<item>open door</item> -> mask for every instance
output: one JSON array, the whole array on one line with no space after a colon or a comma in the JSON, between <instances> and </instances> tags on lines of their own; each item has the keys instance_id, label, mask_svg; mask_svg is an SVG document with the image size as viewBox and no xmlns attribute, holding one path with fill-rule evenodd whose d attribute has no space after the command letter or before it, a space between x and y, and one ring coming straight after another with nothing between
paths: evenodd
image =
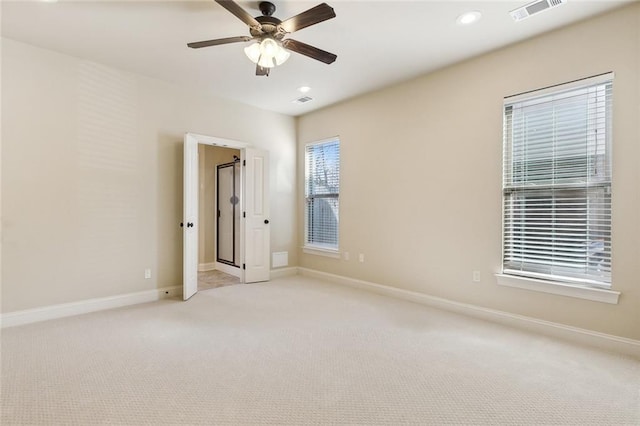
<instances>
[{"instance_id":1,"label":"open door","mask_svg":"<svg viewBox=\"0 0 640 426\"><path fill-rule=\"evenodd\" d=\"M192 134L185 134L184 143L184 160L183 183L184 187L183 212L183 300L187 300L197 292L198 252L198 232L197 230L198 222L198 141Z\"/></svg>"},{"instance_id":2,"label":"open door","mask_svg":"<svg viewBox=\"0 0 640 426\"><path fill-rule=\"evenodd\" d=\"M270 277L270 254L269 177L269 159L268 152L252 148L246 148L242 153L244 176L244 217L244 267L245 283L268 281Z\"/></svg>"},{"instance_id":3,"label":"open door","mask_svg":"<svg viewBox=\"0 0 640 426\"><path fill-rule=\"evenodd\" d=\"M198 280L198 206L199 202L198 149L198 144L236 148L241 150L241 157L243 161L240 196L244 216L240 227L241 243L240 257L244 267L241 273L241 282L248 283L253 282L268 281L270 276L269 178L269 152L247 147L246 143L189 133L184 136L184 156L183 243L183 299L187 300L197 292Z\"/></svg>"}]
</instances>

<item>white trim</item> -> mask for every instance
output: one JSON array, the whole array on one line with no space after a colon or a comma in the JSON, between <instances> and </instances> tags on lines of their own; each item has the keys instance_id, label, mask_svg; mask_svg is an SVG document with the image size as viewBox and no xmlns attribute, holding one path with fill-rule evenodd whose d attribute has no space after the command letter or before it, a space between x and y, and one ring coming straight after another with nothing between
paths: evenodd
<instances>
[{"instance_id":1,"label":"white trim","mask_svg":"<svg viewBox=\"0 0 640 426\"><path fill-rule=\"evenodd\" d=\"M204 272L211 271L216 269L216 262L212 262L208 263L202 263L198 265L198 272Z\"/></svg>"},{"instance_id":2,"label":"white trim","mask_svg":"<svg viewBox=\"0 0 640 426\"><path fill-rule=\"evenodd\" d=\"M213 269L241 278L241 268L236 266L232 266L224 263L216 262L215 263L215 268Z\"/></svg>"},{"instance_id":3,"label":"white trim","mask_svg":"<svg viewBox=\"0 0 640 426\"><path fill-rule=\"evenodd\" d=\"M336 136L329 137L321 140L317 140L312 142L308 142L304 144L306 149L306 146L311 146L318 145L330 142L336 141L340 142L340 139L338 135L334 135Z\"/></svg>"},{"instance_id":4,"label":"white trim","mask_svg":"<svg viewBox=\"0 0 640 426\"><path fill-rule=\"evenodd\" d=\"M572 285L559 282L553 282L525 277L502 274L495 274L498 285L511 287L553 294L611 304L617 304L621 293L616 291L596 288Z\"/></svg>"},{"instance_id":5,"label":"white trim","mask_svg":"<svg viewBox=\"0 0 640 426\"><path fill-rule=\"evenodd\" d=\"M340 259L340 253L338 249L325 248L314 246L305 246L302 248L304 253L309 254L323 256L333 258Z\"/></svg>"},{"instance_id":6,"label":"white trim","mask_svg":"<svg viewBox=\"0 0 640 426\"><path fill-rule=\"evenodd\" d=\"M214 146L225 147L232 148L240 150L254 145L239 141L228 139L216 137L208 136L194 133L186 132L186 137L194 139L198 144L202 144Z\"/></svg>"},{"instance_id":7,"label":"white trim","mask_svg":"<svg viewBox=\"0 0 640 426\"><path fill-rule=\"evenodd\" d=\"M368 282L305 268L298 268L300 275L326 280L335 283L369 291L379 294L422 304L476 318L519 328L549 336L624 354L640 358L640 341L570 326L552 322L462 303L411 291Z\"/></svg>"},{"instance_id":8,"label":"white trim","mask_svg":"<svg viewBox=\"0 0 640 426\"><path fill-rule=\"evenodd\" d=\"M294 276L298 274L298 268L296 267L286 267L284 268L271 269L270 272L270 278L273 279L286 277L290 276Z\"/></svg>"},{"instance_id":9,"label":"white trim","mask_svg":"<svg viewBox=\"0 0 640 426\"><path fill-rule=\"evenodd\" d=\"M591 86L608 82L614 80L614 72L607 72L602 74L584 78L539 89L530 90L519 94L507 96L504 99L504 105L508 105L513 103L540 97L559 92L571 90L583 87Z\"/></svg>"},{"instance_id":10,"label":"white trim","mask_svg":"<svg viewBox=\"0 0 640 426\"><path fill-rule=\"evenodd\" d=\"M16 326L47 320L71 316L132 305L137 304L151 302L166 298L180 296L182 291L182 285L162 288L108 297L91 299L74 302L12 312L2 314L0 317L1 328Z\"/></svg>"},{"instance_id":11,"label":"white trim","mask_svg":"<svg viewBox=\"0 0 640 426\"><path fill-rule=\"evenodd\" d=\"M81 301L11 312L0 315L0 327L4 328L22 325L48 320L72 316L143 303L152 302L171 297L179 297L182 290L182 286L175 286L164 288L120 295L101 298L90 299ZM298 267L288 267L286 268L281 268L270 271L271 278L280 278L288 276L294 276L298 274Z\"/></svg>"}]
</instances>

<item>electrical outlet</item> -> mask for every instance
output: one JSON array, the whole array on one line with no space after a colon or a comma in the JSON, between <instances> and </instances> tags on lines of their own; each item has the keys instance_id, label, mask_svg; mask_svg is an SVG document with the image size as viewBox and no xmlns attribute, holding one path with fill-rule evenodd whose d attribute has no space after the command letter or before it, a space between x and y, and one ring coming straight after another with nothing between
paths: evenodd
<instances>
[{"instance_id":1,"label":"electrical outlet","mask_svg":"<svg viewBox=\"0 0 640 426\"><path fill-rule=\"evenodd\" d=\"M152 269L149 268L145 269L144 273L145 279L150 279L151 277L151 270Z\"/></svg>"},{"instance_id":2,"label":"electrical outlet","mask_svg":"<svg viewBox=\"0 0 640 426\"><path fill-rule=\"evenodd\" d=\"M347 251L343 252L343 258L345 261L349 261L350 257L349 252L345 252Z\"/></svg>"},{"instance_id":3,"label":"electrical outlet","mask_svg":"<svg viewBox=\"0 0 640 426\"><path fill-rule=\"evenodd\" d=\"M359 256L359 262L363 263L365 261L364 254L360 253Z\"/></svg>"},{"instance_id":4,"label":"electrical outlet","mask_svg":"<svg viewBox=\"0 0 640 426\"><path fill-rule=\"evenodd\" d=\"M473 271L473 282L475 282L477 283L481 281L481 276L480 271Z\"/></svg>"}]
</instances>

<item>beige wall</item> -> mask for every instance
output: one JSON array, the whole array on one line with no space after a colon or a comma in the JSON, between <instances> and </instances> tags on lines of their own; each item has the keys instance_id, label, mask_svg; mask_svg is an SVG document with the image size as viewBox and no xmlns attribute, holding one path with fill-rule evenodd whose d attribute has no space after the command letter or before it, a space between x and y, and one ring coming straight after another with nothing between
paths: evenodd
<instances>
[{"instance_id":1,"label":"beige wall","mask_svg":"<svg viewBox=\"0 0 640 426\"><path fill-rule=\"evenodd\" d=\"M216 260L216 197L217 165L233 162L233 155L240 157L240 150L228 148L199 145L199 174L200 178L199 213L199 265L214 263Z\"/></svg>"},{"instance_id":2,"label":"beige wall","mask_svg":"<svg viewBox=\"0 0 640 426\"><path fill-rule=\"evenodd\" d=\"M298 124L298 179L303 181L303 144L339 134L341 141L340 249L351 253L349 262L299 253L301 266L458 301L640 340L640 3L435 72L405 83L300 117ZM613 215L613 289L623 292L618 306L498 286L493 275L501 269L501 195L502 103L505 96L606 72L614 70ZM299 245L303 237L303 185L299 185ZM472 270L481 270L482 283L472 283ZM358 263L357 253L365 253L365 263Z\"/></svg>"},{"instance_id":3,"label":"beige wall","mask_svg":"<svg viewBox=\"0 0 640 426\"><path fill-rule=\"evenodd\" d=\"M295 190L295 122L293 118L228 101L181 90L169 84L10 40L3 39L2 45L2 312L6 312L128 293L181 284L182 255L182 141L185 131L248 142L270 151L271 171L272 251L289 251L291 262L296 263ZM144 280L144 270L152 268L152 279Z\"/></svg>"}]
</instances>

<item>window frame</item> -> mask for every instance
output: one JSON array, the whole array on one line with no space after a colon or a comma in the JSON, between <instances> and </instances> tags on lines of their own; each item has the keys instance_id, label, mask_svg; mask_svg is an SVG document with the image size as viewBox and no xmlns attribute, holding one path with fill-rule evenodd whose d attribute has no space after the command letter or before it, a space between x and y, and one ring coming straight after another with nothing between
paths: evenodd
<instances>
[{"instance_id":1,"label":"window frame","mask_svg":"<svg viewBox=\"0 0 640 426\"><path fill-rule=\"evenodd\" d=\"M303 252L309 254L338 258L340 257L339 251L340 235L339 219L340 213L340 193L341 175L340 171L341 165L341 142L338 136L333 137L305 144L304 155L304 235ZM309 157L309 148L322 145L328 145L331 144L337 144L338 148L338 163L337 174L338 180L337 187L331 188L338 191L320 194L310 194L310 183ZM336 208L336 216L335 237L336 245L310 241L309 219L311 214L309 210L310 205L317 199L335 200Z\"/></svg>"},{"instance_id":2,"label":"window frame","mask_svg":"<svg viewBox=\"0 0 640 426\"><path fill-rule=\"evenodd\" d=\"M513 156L514 148L512 114L514 110L507 111L515 105L538 101L550 96L562 96L568 92L576 92L581 89L608 84L613 85L614 73L606 73L600 75L504 98L503 109L503 144L502 219L502 272L496 275L498 284L577 297L609 303L617 303L619 293L611 290L611 270L604 280L580 278L555 273L537 273L533 271L515 270L507 266L507 244L513 246L514 236L508 235L510 231L507 221L507 199L517 193L525 197L536 192L559 193L563 191L572 191L572 184L560 185L533 184L526 182L525 187L514 190L513 175L507 177L507 171L511 165L509 173L513 174L514 166ZM611 169L612 109L611 104L612 88L605 101L611 102L605 107L606 119L605 159L608 169L604 181L590 182L575 186L574 193L582 191L586 194L595 189L604 188L605 197L609 210L609 216L606 225L608 232L609 255L608 260L610 266L611 259L611 239L612 235L611 200L612 176ZM583 217L585 221L590 217L591 211L586 211ZM550 209L555 214L557 207L551 202ZM558 170L555 164L551 169L555 174ZM553 268L554 261L550 261L548 267ZM548 159L557 160L555 154ZM585 147L589 147L589 142L585 140ZM586 237L583 244L590 242ZM509 212L513 214L513 206Z\"/></svg>"}]
</instances>

